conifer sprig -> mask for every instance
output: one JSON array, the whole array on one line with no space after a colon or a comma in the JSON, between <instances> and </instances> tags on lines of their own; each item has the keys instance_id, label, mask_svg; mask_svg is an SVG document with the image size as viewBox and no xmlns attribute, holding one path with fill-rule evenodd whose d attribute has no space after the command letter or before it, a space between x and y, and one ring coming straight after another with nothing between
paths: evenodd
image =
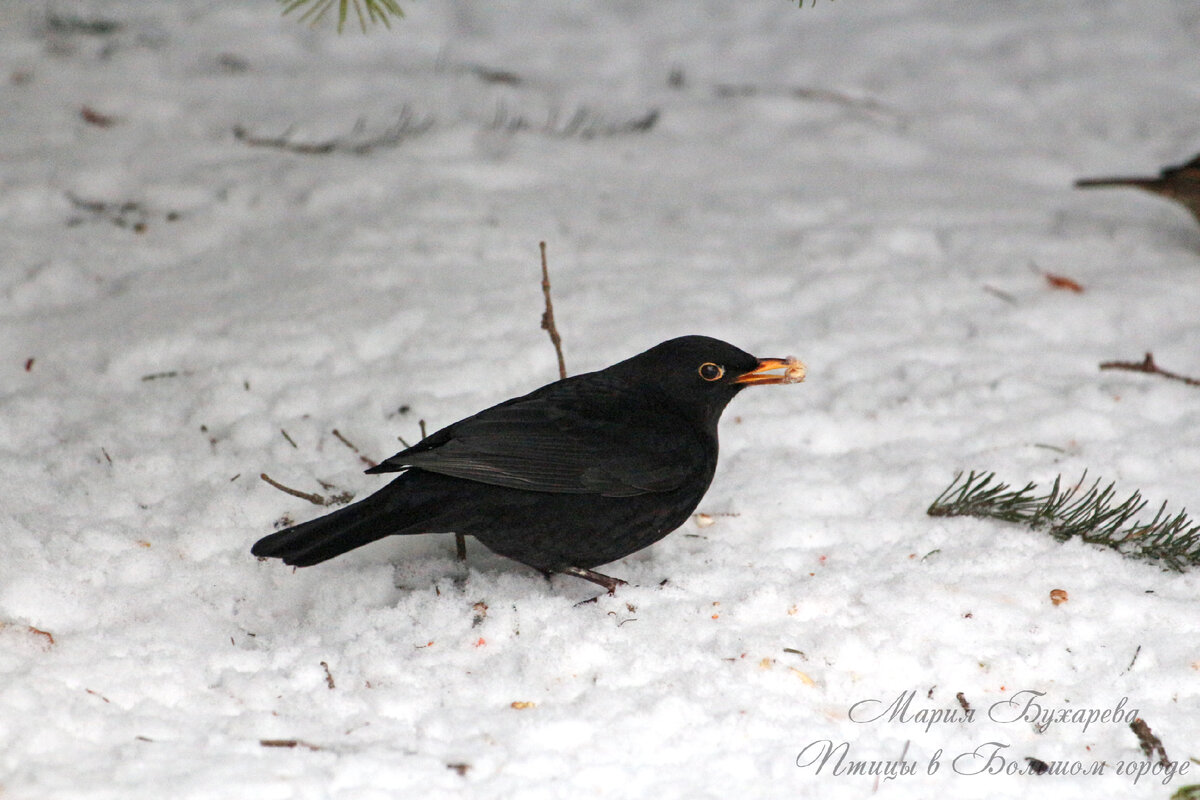
<instances>
[{"instance_id":1,"label":"conifer sprig","mask_svg":"<svg viewBox=\"0 0 1200 800\"><path fill-rule=\"evenodd\" d=\"M1057 476L1048 494L1038 496L1036 484L1029 482L1021 490L1014 490L1007 484L995 480L995 473L978 473L971 471L964 480L961 471L926 511L931 516L969 516L996 519L1023 524L1034 530L1044 530L1060 542L1076 537L1087 543L1109 547L1128 557L1158 562L1178 572L1200 564L1200 524L1193 523L1183 510L1171 516L1164 501L1148 523L1133 520L1148 504L1137 490L1122 502L1117 502L1114 482L1101 489L1101 480L1096 480L1085 490L1086 472L1077 483L1064 487L1061 476Z\"/></svg>"},{"instance_id":2,"label":"conifer sprig","mask_svg":"<svg viewBox=\"0 0 1200 800\"><path fill-rule=\"evenodd\" d=\"M300 17L300 21L314 25L318 24L336 3L338 10L338 32L342 33L351 5L354 10L363 32L367 33L368 21L373 25L382 22L386 28L390 28L389 15L398 18L404 17L403 12L396 0L278 0L283 6L285 15L301 7L310 6Z\"/></svg>"}]
</instances>

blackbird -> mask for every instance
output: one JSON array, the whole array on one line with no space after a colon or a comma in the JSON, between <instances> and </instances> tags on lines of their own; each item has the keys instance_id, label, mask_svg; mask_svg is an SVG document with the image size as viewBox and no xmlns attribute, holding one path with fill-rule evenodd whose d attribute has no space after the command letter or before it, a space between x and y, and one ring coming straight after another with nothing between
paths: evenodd
<instances>
[{"instance_id":1,"label":"blackbird","mask_svg":"<svg viewBox=\"0 0 1200 800\"><path fill-rule=\"evenodd\" d=\"M688 336L670 340L603 370L569 377L489 408L442 429L365 472L402 474L372 495L332 513L264 537L251 548L253 556L281 558L288 565L311 566L386 536L436 532L470 534L491 550L548 574L561 573L587 579L613 592L623 581L591 570L651 545L684 523L697 506L713 478L718 456L717 422L728 402L746 386L800 382L806 370L795 358L757 358L725 342L705 336Z\"/></svg>"}]
</instances>

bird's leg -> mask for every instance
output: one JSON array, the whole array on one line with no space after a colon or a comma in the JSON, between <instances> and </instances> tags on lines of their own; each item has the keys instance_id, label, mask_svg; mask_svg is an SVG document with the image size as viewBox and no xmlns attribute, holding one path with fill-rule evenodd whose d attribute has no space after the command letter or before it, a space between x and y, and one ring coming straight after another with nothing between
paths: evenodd
<instances>
[{"instance_id":1,"label":"bird's leg","mask_svg":"<svg viewBox=\"0 0 1200 800\"><path fill-rule=\"evenodd\" d=\"M616 586L627 585L626 581L608 576L602 574L591 570L577 567L567 567L556 571L566 575L569 575L587 580L597 584L603 587L607 590L607 594L611 596L615 595Z\"/></svg>"}]
</instances>

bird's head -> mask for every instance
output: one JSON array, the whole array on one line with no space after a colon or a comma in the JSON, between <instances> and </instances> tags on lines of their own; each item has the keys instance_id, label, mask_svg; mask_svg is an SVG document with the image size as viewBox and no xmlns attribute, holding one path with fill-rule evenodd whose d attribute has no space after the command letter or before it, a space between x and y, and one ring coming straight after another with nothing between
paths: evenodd
<instances>
[{"instance_id":1,"label":"bird's head","mask_svg":"<svg viewBox=\"0 0 1200 800\"><path fill-rule=\"evenodd\" d=\"M748 386L793 383L804 381L806 367L795 358L758 358L730 344L711 337L694 335L668 340L618 365L629 370L648 386L652 387L676 409L706 425L715 425L726 405L739 391Z\"/></svg>"}]
</instances>

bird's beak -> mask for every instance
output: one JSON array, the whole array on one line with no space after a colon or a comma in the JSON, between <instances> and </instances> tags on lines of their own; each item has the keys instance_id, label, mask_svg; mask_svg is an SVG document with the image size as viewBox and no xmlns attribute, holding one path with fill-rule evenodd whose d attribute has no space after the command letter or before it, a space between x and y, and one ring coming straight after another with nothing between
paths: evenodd
<instances>
[{"instance_id":1,"label":"bird's beak","mask_svg":"<svg viewBox=\"0 0 1200 800\"><path fill-rule=\"evenodd\" d=\"M772 358L760 359L756 368L737 377L733 383L745 385L755 385L788 384L802 382L806 375L806 366L793 356L784 359Z\"/></svg>"}]
</instances>

